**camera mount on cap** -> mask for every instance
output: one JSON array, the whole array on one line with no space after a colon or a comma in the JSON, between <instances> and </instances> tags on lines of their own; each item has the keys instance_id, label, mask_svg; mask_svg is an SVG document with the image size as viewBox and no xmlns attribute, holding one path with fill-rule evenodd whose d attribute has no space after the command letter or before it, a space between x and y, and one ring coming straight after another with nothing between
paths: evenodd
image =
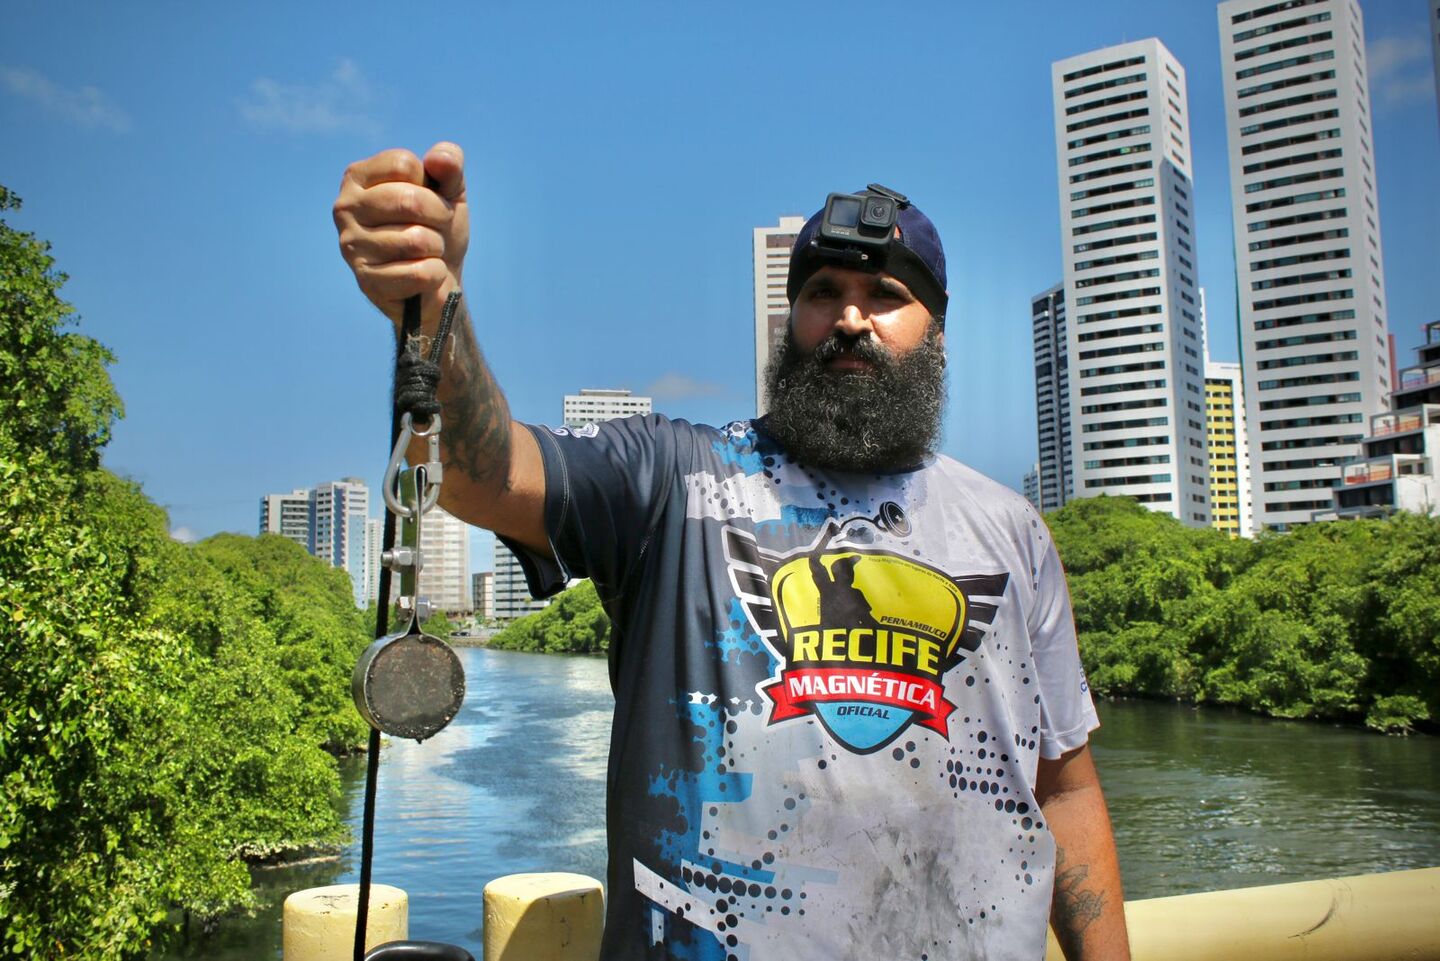
<instances>
[{"instance_id":1,"label":"camera mount on cap","mask_svg":"<svg viewBox=\"0 0 1440 961\"><path fill-rule=\"evenodd\" d=\"M898 211L910 206L907 197L881 185L872 183L863 192L856 194L832 193L828 195L821 222L811 244L815 251L829 258L850 264L870 266L876 255L887 249L893 237Z\"/></svg>"}]
</instances>

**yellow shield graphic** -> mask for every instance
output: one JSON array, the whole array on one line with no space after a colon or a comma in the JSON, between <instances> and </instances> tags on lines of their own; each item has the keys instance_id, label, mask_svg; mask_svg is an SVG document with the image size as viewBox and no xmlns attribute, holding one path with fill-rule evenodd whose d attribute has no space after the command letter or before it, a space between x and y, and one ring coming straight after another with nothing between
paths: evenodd
<instances>
[{"instance_id":1,"label":"yellow shield graphic","mask_svg":"<svg viewBox=\"0 0 1440 961\"><path fill-rule=\"evenodd\" d=\"M947 716L955 707L943 699L943 674L964 655L958 650L970 610L966 596L953 579L939 571L889 551L841 549L796 557L777 569L770 580L786 664L779 680L763 689L774 705L771 723L812 712L840 742L861 754L880 749L914 721L945 735Z\"/></svg>"}]
</instances>

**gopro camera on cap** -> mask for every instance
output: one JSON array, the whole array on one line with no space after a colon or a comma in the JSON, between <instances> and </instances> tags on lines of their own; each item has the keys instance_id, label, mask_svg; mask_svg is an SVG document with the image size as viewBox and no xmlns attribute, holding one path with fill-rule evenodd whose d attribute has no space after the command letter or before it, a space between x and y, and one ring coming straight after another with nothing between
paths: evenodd
<instances>
[{"instance_id":1,"label":"gopro camera on cap","mask_svg":"<svg viewBox=\"0 0 1440 961\"><path fill-rule=\"evenodd\" d=\"M832 193L828 197L818 233L822 244L847 245L852 244L870 247L880 247L888 244L895 222L897 209L895 201L888 197L865 194L846 194Z\"/></svg>"},{"instance_id":2,"label":"gopro camera on cap","mask_svg":"<svg viewBox=\"0 0 1440 961\"><path fill-rule=\"evenodd\" d=\"M887 247L892 240L898 212L909 205L907 197L878 184L870 184L864 192L857 194L832 193L828 197L814 243L818 251L847 260L866 261L871 260L871 254Z\"/></svg>"}]
</instances>

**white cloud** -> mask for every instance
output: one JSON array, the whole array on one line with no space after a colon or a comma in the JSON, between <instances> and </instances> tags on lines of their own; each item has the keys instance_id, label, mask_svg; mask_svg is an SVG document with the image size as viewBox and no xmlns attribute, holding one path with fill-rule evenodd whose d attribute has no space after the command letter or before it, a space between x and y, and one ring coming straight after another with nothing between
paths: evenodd
<instances>
[{"instance_id":1,"label":"white cloud","mask_svg":"<svg viewBox=\"0 0 1440 961\"><path fill-rule=\"evenodd\" d=\"M170 531L170 538L181 543L192 543L198 540L198 535L190 528L186 526L180 526Z\"/></svg>"},{"instance_id":2,"label":"white cloud","mask_svg":"<svg viewBox=\"0 0 1440 961\"><path fill-rule=\"evenodd\" d=\"M1435 89L1434 77L1421 73L1405 77L1393 78L1383 83L1379 89L1383 105L1389 107L1425 101L1432 95Z\"/></svg>"},{"instance_id":3,"label":"white cloud","mask_svg":"<svg viewBox=\"0 0 1440 961\"><path fill-rule=\"evenodd\" d=\"M352 60L342 59L329 77L315 83L285 83L263 76L252 83L247 97L238 101L239 110L246 120L258 127L282 129L297 133L374 132L378 125L368 112L373 100L370 88L358 67Z\"/></svg>"},{"instance_id":4,"label":"white cloud","mask_svg":"<svg viewBox=\"0 0 1440 961\"><path fill-rule=\"evenodd\" d=\"M704 397L725 396L728 392L719 385L690 378L674 372L670 372L663 375L644 389L641 393L663 401L673 401Z\"/></svg>"},{"instance_id":5,"label":"white cloud","mask_svg":"<svg viewBox=\"0 0 1440 961\"><path fill-rule=\"evenodd\" d=\"M37 71L27 68L0 66L0 85L11 94L36 104L51 114L83 127L107 129L116 132L126 132L130 126L129 116L99 89L92 86L82 86L72 89L63 87Z\"/></svg>"},{"instance_id":6,"label":"white cloud","mask_svg":"<svg viewBox=\"0 0 1440 961\"><path fill-rule=\"evenodd\" d=\"M1399 106L1428 99L1433 89L1430 49L1424 36L1410 35L1377 38L1367 45L1367 62L1371 76L1372 93L1383 107Z\"/></svg>"},{"instance_id":7,"label":"white cloud","mask_svg":"<svg viewBox=\"0 0 1440 961\"><path fill-rule=\"evenodd\" d=\"M1429 61L1429 49L1424 37L1414 35L1376 38L1367 45L1367 62L1373 79L1383 78L1401 70L1420 60Z\"/></svg>"}]
</instances>

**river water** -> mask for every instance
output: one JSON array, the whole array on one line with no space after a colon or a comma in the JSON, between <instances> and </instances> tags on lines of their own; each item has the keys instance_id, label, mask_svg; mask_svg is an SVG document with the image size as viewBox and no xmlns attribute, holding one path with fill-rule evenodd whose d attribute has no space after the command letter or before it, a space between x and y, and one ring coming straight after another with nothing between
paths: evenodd
<instances>
[{"instance_id":1,"label":"river water","mask_svg":"<svg viewBox=\"0 0 1440 961\"><path fill-rule=\"evenodd\" d=\"M1440 865L1440 738L1386 738L1358 730L1137 700L1098 704L1103 727L1091 739L1116 828L1127 899ZM573 871L604 879L603 793L611 700L604 660L460 649L470 689L462 712L446 730L427 743L391 742L381 756L373 878L409 892L411 937L458 943L480 957L482 888L491 878L523 871ZM164 960L204 957L216 961L279 961L282 900L291 891L358 880L358 842L334 860L255 872L257 891L267 906L254 918L227 921L210 937L196 935ZM343 764L346 812L358 838L364 783L364 761Z\"/></svg>"}]
</instances>

